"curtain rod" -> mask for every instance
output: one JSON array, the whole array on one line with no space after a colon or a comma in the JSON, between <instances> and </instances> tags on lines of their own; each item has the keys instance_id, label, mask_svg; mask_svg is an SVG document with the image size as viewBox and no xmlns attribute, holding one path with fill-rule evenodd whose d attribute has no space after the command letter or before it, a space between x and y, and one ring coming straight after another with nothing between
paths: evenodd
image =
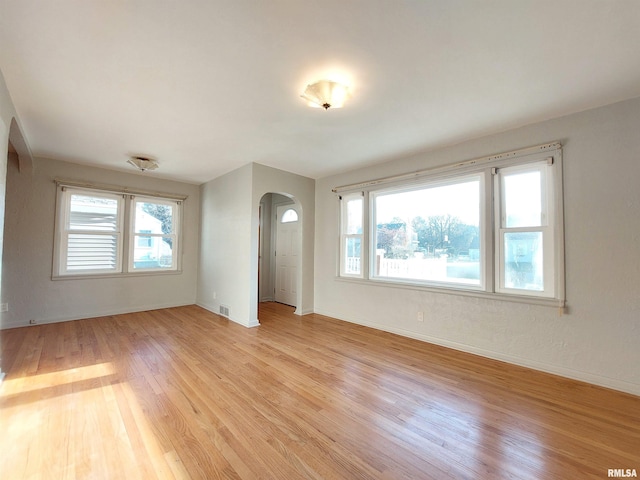
<instances>
[{"instance_id":1,"label":"curtain rod","mask_svg":"<svg viewBox=\"0 0 640 480\"><path fill-rule=\"evenodd\" d=\"M133 195L142 195L162 198L183 201L187 199L188 195L183 195L160 192L141 189L104 184L84 182L83 181L55 178L54 181L58 187L62 186L67 187L88 188L105 191L113 193L119 193Z\"/></svg>"},{"instance_id":2,"label":"curtain rod","mask_svg":"<svg viewBox=\"0 0 640 480\"><path fill-rule=\"evenodd\" d=\"M500 160L543 152L558 150L562 147L560 141L554 142L503 153L487 156L461 162L434 167L404 174L381 178L364 182L345 185L333 188L331 192L338 193L343 191L360 189L372 186L420 177L440 171L445 171L457 168L461 168L484 164Z\"/></svg>"}]
</instances>

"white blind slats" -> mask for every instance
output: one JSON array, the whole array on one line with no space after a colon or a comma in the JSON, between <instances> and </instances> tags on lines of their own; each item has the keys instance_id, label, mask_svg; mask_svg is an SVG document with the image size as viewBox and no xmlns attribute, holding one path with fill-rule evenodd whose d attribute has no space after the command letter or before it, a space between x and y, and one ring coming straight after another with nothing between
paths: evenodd
<instances>
[{"instance_id":1,"label":"white blind slats","mask_svg":"<svg viewBox=\"0 0 640 480\"><path fill-rule=\"evenodd\" d=\"M114 272L118 269L120 224L121 220L120 201L109 194L98 193L93 195L69 192L69 208L64 233L66 241L65 271L70 272L86 272L90 271L105 272Z\"/></svg>"},{"instance_id":2,"label":"white blind slats","mask_svg":"<svg viewBox=\"0 0 640 480\"><path fill-rule=\"evenodd\" d=\"M115 270L117 263L117 253L118 240L117 235L112 234L108 235L102 234L69 234L67 245L67 262L66 266L68 271L87 270Z\"/></svg>"},{"instance_id":3,"label":"white blind slats","mask_svg":"<svg viewBox=\"0 0 640 480\"><path fill-rule=\"evenodd\" d=\"M70 216L69 229L74 230L116 231L117 227L117 215L82 212L71 212Z\"/></svg>"}]
</instances>

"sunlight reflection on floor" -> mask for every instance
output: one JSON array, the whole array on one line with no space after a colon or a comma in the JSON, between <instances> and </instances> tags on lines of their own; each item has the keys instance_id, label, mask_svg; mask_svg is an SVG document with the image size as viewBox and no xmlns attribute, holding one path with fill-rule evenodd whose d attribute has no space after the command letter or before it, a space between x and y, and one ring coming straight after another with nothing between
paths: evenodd
<instances>
[{"instance_id":1,"label":"sunlight reflection on floor","mask_svg":"<svg viewBox=\"0 0 640 480\"><path fill-rule=\"evenodd\" d=\"M7 379L0 388L0 420L4 434L0 441L0 462L2 466L2 478L40 478L45 472L53 478L108 478L104 475L119 472L121 478L187 478L181 463L172 448L163 449L146 414L146 406L141 403L129 381L122 381L115 365L109 361L65 370ZM66 440L52 441L57 438Z\"/></svg>"}]
</instances>

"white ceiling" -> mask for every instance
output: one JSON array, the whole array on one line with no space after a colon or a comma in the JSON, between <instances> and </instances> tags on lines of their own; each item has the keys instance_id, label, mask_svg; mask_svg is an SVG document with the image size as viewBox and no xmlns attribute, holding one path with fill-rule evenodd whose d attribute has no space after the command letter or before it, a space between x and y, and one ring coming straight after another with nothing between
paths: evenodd
<instances>
[{"instance_id":1,"label":"white ceiling","mask_svg":"<svg viewBox=\"0 0 640 480\"><path fill-rule=\"evenodd\" d=\"M0 0L0 65L33 155L132 171L125 162L130 154L146 154L157 157L161 169L147 175L201 183L253 161L315 178L610 103L640 95L640 1L636 0L394 0ZM326 110L309 108L299 96L307 84L323 78L347 80L353 96L343 109Z\"/></svg>"}]
</instances>

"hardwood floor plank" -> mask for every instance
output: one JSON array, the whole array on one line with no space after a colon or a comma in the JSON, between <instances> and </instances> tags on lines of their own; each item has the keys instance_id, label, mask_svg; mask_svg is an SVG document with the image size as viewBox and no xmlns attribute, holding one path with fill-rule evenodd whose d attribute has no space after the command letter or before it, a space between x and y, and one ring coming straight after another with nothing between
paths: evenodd
<instances>
[{"instance_id":1,"label":"hardwood floor plank","mask_svg":"<svg viewBox=\"0 0 640 480\"><path fill-rule=\"evenodd\" d=\"M295 316L291 307L270 303L260 305L260 326L249 330L195 306L190 306L2 331L4 369L8 374L0 389L0 473L3 479L41 479L320 479L602 479L610 468L640 469L640 398L316 315Z\"/></svg>"}]
</instances>

